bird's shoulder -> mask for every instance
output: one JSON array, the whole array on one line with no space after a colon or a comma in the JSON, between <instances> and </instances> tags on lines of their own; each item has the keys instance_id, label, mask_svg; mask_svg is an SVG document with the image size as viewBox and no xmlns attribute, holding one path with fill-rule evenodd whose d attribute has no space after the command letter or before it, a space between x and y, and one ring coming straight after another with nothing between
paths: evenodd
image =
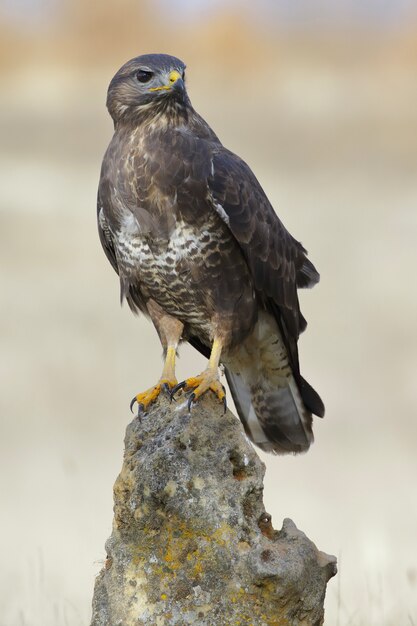
<instances>
[{"instance_id":1,"label":"bird's shoulder","mask_svg":"<svg viewBox=\"0 0 417 626\"><path fill-rule=\"evenodd\" d=\"M307 257L307 252L300 242L295 239L286 228L276 213L261 185L246 162L229 150L222 148L213 152L211 173L208 182L213 207L226 223L242 250L249 266L253 279L255 288L284 327L282 331L288 339L287 343L290 350L290 343L294 344L292 361L296 364L296 340L307 324L300 312L296 287L312 287L319 279L319 274Z\"/></svg>"},{"instance_id":2,"label":"bird's shoulder","mask_svg":"<svg viewBox=\"0 0 417 626\"><path fill-rule=\"evenodd\" d=\"M275 211L259 181L247 163L237 155L223 147L213 151L211 174L208 181L211 196L214 203L222 209L235 236L242 244L251 246L253 252L257 253L260 259L269 263L276 270L285 261L294 262L298 256L304 256L305 251L301 244L287 230Z\"/></svg>"}]
</instances>

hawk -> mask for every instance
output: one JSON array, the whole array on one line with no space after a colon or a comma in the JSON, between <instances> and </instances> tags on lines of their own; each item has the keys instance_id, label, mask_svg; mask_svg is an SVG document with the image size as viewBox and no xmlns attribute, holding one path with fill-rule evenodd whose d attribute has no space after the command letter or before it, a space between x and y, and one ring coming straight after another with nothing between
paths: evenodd
<instances>
[{"instance_id":1,"label":"hawk","mask_svg":"<svg viewBox=\"0 0 417 626\"><path fill-rule=\"evenodd\" d=\"M98 194L98 225L101 242L107 257L120 278L121 300L126 299L133 312L142 312L152 320L164 349L165 361L159 383L132 399L143 413L162 391L174 395L182 387L188 395L188 408L209 390L225 403L225 391L219 379L219 364L223 365L232 396L247 435L257 446L270 453L293 453L306 451L313 440L311 415L324 416L324 406L319 396L300 374L297 342L307 323L300 311L297 289L313 286L320 278L302 245L291 236L277 216L257 179L245 162L223 146L218 137L192 106L185 87L185 64L177 58L163 54L148 54L130 60L116 73L109 86L106 106L114 122L114 134L103 159ZM209 359L203 373L178 383L174 373L177 349L181 341L187 341Z\"/></svg>"}]
</instances>

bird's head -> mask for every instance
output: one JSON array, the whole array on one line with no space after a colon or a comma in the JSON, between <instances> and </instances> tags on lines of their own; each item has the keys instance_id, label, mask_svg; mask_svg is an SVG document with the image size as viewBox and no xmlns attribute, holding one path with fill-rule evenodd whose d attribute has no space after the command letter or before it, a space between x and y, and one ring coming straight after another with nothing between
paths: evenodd
<instances>
[{"instance_id":1,"label":"bird's head","mask_svg":"<svg viewBox=\"0 0 417 626\"><path fill-rule=\"evenodd\" d=\"M122 119L133 119L143 114L149 113L153 114L170 108L175 109L185 108L189 103L184 84L185 74L185 66L183 62L175 57L163 54L149 54L134 58L123 65L113 78L109 86L107 98L107 107L116 125Z\"/></svg>"}]
</instances>

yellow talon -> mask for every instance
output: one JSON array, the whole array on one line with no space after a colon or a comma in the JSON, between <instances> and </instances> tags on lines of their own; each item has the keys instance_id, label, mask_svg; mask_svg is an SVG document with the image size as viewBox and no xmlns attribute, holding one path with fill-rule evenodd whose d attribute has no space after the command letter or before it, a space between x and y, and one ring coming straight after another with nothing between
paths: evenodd
<instances>
[{"instance_id":1,"label":"yellow talon","mask_svg":"<svg viewBox=\"0 0 417 626\"><path fill-rule=\"evenodd\" d=\"M196 400L202 396L206 391L210 390L214 392L220 401L223 401L225 394L224 387L217 378L209 382L210 378L203 373L196 377L191 377L185 380L185 390L194 389L193 393L194 395L194 400Z\"/></svg>"},{"instance_id":2,"label":"yellow talon","mask_svg":"<svg viewBox=\"0 0 417 626\"><path fill-rule=\"evenodd\" d=\"M184 389L185 392L193 390L189 396L188 403L188 408L191 409L192 404L208 391L211 390L223 404L226 411L226 397L224 388L220 381L216 370L208 369L197 377L191 377L180 383L172 390L172 396L180 389Z\"/></svg>"},{"instance_id":3,"label":"yellow talon","mask_svg":"<svg viewBox=\"0 0 417 626\"><path fill-rule=\"evenodd\" d=\"M205 371L195 377L191 377L180 383L171 391L172 398L179 389L193 390L189 396L187 405L190 411L193 403L201 397L206 391L210 390L214 392L218 398L223 404L226 413L226 398L224 388L219 379L218 367L222 348L222 343L220 339L215 338L213 342L212 348L208 365Z\"/></svg>"},{"instance_id":4,"label":"yellow talon","mask_svg":"<svg viewBox=\"0 0 417 626\"><path fill-rule=\"evenodd\" d=\"M135 403L139 404L138 405L138 415L142 412L146 412L150 404L156 401L162 391L167 391L171 396L171 391L177 384L177 379L169 379L161 378L158 384L141 393L137 394L132 400L130 404L131 411Z\"/></svg>"},{"instance_id":5,"label":"yellow talon","mask_svg":"<svg viewBox=\"0 0 417 626\"><path fill-rule=\"evenodd\" d=\"M136 395L135 399L138 404L143 406L145 410L150 404L156 400L159 395L161 391L161 385L157 384L156 386Z\"/></svg>"}]
</instances>

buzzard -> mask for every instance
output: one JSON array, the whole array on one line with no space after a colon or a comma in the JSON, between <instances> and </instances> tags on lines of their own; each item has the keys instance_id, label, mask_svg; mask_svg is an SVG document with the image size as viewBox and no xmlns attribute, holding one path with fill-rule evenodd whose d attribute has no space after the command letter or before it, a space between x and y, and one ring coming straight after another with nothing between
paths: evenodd
<instances>
[{"instance_id":1,"label":"buzzard","mask_svg":"<svg viewBox=\"0 0 417 626\"><path fill-rule=\"evenodd\" d=\"M173 396L182 387L188 395L188 408L210 389L225 404L225 391L219 379L219 364L223 366L238 413L249 438L263 450L276 453L291 453L306 451L312 441L312 414L323 417L324 407L319 396L300 374L297 341L307 324L300 311L297 288L311 287L320 280L302 245L291 236L279 219L255 176L244 161L224 147L212 129L192 107L185 86L185 64L177 58L163 54L150 54L131 59L117 72L108 87L107 106L116 130L104 156L98 192L98 225L101 242L107 257L120 278L121 300L126 299L132 310L149 316L156 328L165 353L163 372L157 385L133 398L142 413L164 391ZM187 341L209 359L207 368L200 374L178 384L175 374L175 360L180 341Z\"/></svg>"}]
</instances>

